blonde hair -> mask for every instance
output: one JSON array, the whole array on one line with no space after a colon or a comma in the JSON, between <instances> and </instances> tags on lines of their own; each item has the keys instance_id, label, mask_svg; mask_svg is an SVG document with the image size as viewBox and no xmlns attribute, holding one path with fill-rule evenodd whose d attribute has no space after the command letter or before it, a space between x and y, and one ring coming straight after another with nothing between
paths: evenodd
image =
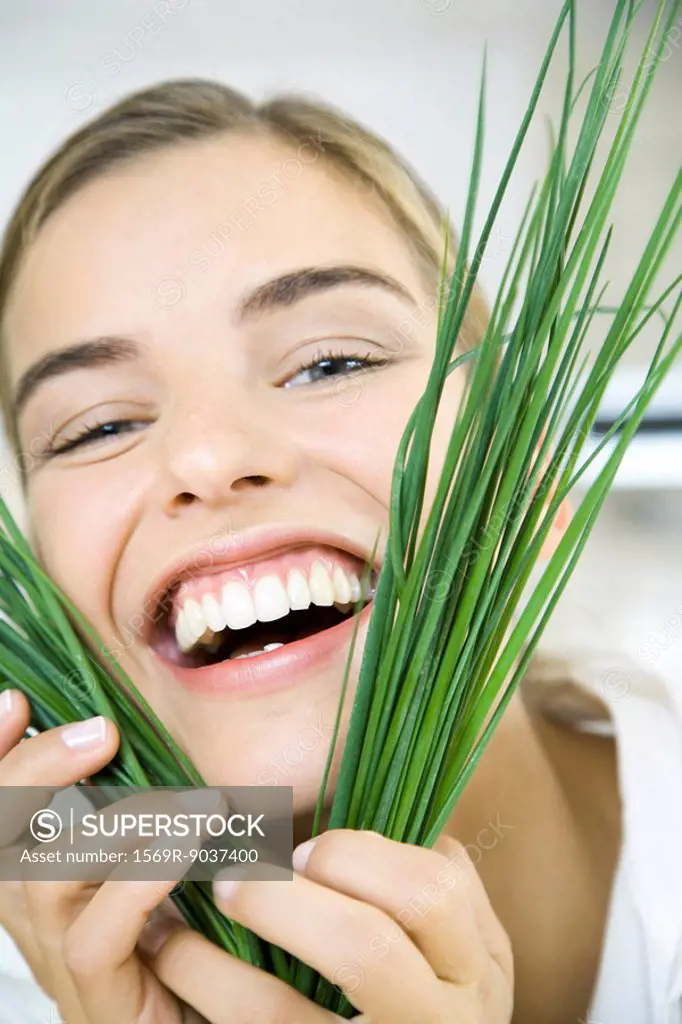
<instances>
[{"instance_id":1,"label":"blonde hair","mask_svg":"<svg viewBox=\"0 0 682 1024\"><path fill-rule=\"evenodd\" d=\"M323 159L355 183L380 198L435 289L439 285L446 229L451 241L449 270L455 256L455 233L438 201L419 177L385 140L332 106L302 96L280 95L258 105L241 92L221 84L202 80L173 80L135 93L109 108L67 139L35 175L20 200L6 230L0 254L0 407L8 437L15 450L20 446L11 398L2 323L8 298L26 252L49 217L80 189L118 164L157 151L230 132L262 133L300 150L305 145L315 147ZM460 347L470 348L482 334L488 315L482 294L475 288L459 341Z\"/></svg>"}]
</instances>

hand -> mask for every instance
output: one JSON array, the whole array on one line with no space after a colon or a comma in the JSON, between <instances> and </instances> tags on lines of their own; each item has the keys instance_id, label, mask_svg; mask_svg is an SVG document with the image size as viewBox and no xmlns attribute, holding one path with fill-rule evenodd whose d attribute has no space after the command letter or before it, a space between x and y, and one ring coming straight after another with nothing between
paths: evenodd
<instances>
[{"instance_id":1,"label":"hand","mask_svg":"<svg viewBox=\"0 0 682 1024\"><path fill-rule=\"evenodd\" d=\"M366 1024L451 1024L508 1024L512 1002L512 961L508 939L492 911L482 886L463 849L452 840L442 839L432 851L393 842L374 833L339 830L319 837L305 866L298 859L293 882L242 882L228 897L216 886L218 904L226 914L306 961L346 992ZM109 881L95 886L84 883L0 883L0 923L11 933L45 992L56 1001L67 1024L203 1024L323 1024L341 1019L306 999L283 982L229 955L170 915L145 928L149 915L164 902L174 883ZM10 711L0 721L0 786L68 786L102 768L114 756L119 738L111 721L89 746L68 747L64 740L66 726L19 743L30 717L27 701L16 693Z\"/></svg>"},{"instance_id":2,"label":"hand","mask_svg":"<svg viewBox=\"0 0 682 1024\"><path fill-rule=\"evenodd\" d=\"M177 881L107 881L103 883L72 882L0 882L0 923L14 939L43 990L57 1005L67 1024L189 1024L199 1019L164 986L139 956L136 946L151 913L161 906L157 913L170 919L180 916L166 897ZM11 705L0 718L0 786L30 786L67 787L103 768L118 749L118 735L112 722L104 720L103 729L88 742L71 747L65 740L77 736L68 726L56 728L20 742L30 719L30 707L22 694L13 690Z\"/></svg>"},{"instance_id":3,"label":"hand","mask_svg":"<svg viewBox=\"0 0 682 1024\"><path fill-rule=\"evenodd\" d=\"M369 831L333 830L300 847L295 856L293 881L248 881L215 885L216 902L226 915L299 957L344 991L350 1001L362 1012L356 1024L509 1024L513 1006L513 963L509 939L494 913L481 882L462 845L443 836L431 850L399 843ZM164 984L214 1024L321 1024L341 1018L309 1002L284 983L254 967L225 955L197 934L179 925L159 926L148 950L148 961Z\"/></svg>"}]
</instances>

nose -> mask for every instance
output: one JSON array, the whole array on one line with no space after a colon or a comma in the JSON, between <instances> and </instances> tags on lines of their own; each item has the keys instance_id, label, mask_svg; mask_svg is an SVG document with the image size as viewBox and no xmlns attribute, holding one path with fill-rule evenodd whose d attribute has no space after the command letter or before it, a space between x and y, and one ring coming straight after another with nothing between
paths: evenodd
<instances>
[{"instance_id":1,"label":"nose","mask_svg":"<svg viewBox=\"0 0 682 1024\"><path fill-rule=\"evenodd\" d=\"M287 435L280 418L269 415L263 405L249 400L248 395L238 396L224 394L220 398L194 402L191 408L178 409L163 437L163 450L159 467L163 507L167 515L176 516L182 508L190 504L200 504L214 508L233 504L256 489L291 486L297 476L299 456L294 443Z\"/></svg>"}]
</instances>

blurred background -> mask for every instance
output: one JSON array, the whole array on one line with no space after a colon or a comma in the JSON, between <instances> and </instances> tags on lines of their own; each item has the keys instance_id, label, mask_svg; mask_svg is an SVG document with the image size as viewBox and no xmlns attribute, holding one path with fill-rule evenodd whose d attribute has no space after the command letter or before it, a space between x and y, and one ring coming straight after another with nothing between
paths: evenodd
<instances>
[{"instance_id":1,"label":"blurred background","mask_svg":"<svg viewBox=\"0 0 682 1024\"><path fill-rule=\"evenodd\" d=\"M70 0L0 0L0 131L3 140L0 185L0 220L4 222L29 176L61 139L121 96L140 87L170 77L213 77L261 98L280 90L314 93L341 106L370 125L402 151L450 209L455 223L461 223L470 160L477 92L484 45L488 48L488 92L486 150L480 208L485 212L530 94L543 52L561 5L553 0L289 0ZM653 408L648 429L637 436L587 548L547 630L546 643L569 651L593 648L606 653L603 693L621 700L633 665L682 681L682 380L679 367ZM669 32L652 94L612 213L617 231L608 266L609 303L617 305L681 160L679 105L682 94L682 20ZM522 155L483 264L482 279L489 295L494 294L531 184L543 173L547 154L547 119L559 117L566 61L559 60L541 100L541 113ZM612 0L578 0L580 78L596 65L613 7ZM658 338L655 325L635 343L604 404L603 419L622 408L641 380ZM633 77L630 63L610 100L608 134L616 132ZM0 447L0 489L21 517L12 457ZM678 243L668 260L660 285L667 284L681 267L682 246ZM635 39L642 44L656 4L644 2ZM613 687L621 665L626 684Z\"/></svg>"}]
</instances>

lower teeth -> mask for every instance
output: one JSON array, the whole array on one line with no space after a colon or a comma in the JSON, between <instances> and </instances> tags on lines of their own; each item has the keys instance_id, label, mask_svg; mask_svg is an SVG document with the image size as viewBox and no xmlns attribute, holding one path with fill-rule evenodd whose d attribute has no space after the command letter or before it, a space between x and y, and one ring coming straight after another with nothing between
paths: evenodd
<instances>
[{"instance_id":1,"label":"lower teeth","mask_svg":"<svg viewBox=\"0 0 682 1024\"><path fill-rule=\"evenodd\" d=\"M242 658L248 658L258 656L284 646L282 642L277 642L265 645L263 649L250 652L234 656L228 660L238 660Z\"/></svg>"}]
</instances>

